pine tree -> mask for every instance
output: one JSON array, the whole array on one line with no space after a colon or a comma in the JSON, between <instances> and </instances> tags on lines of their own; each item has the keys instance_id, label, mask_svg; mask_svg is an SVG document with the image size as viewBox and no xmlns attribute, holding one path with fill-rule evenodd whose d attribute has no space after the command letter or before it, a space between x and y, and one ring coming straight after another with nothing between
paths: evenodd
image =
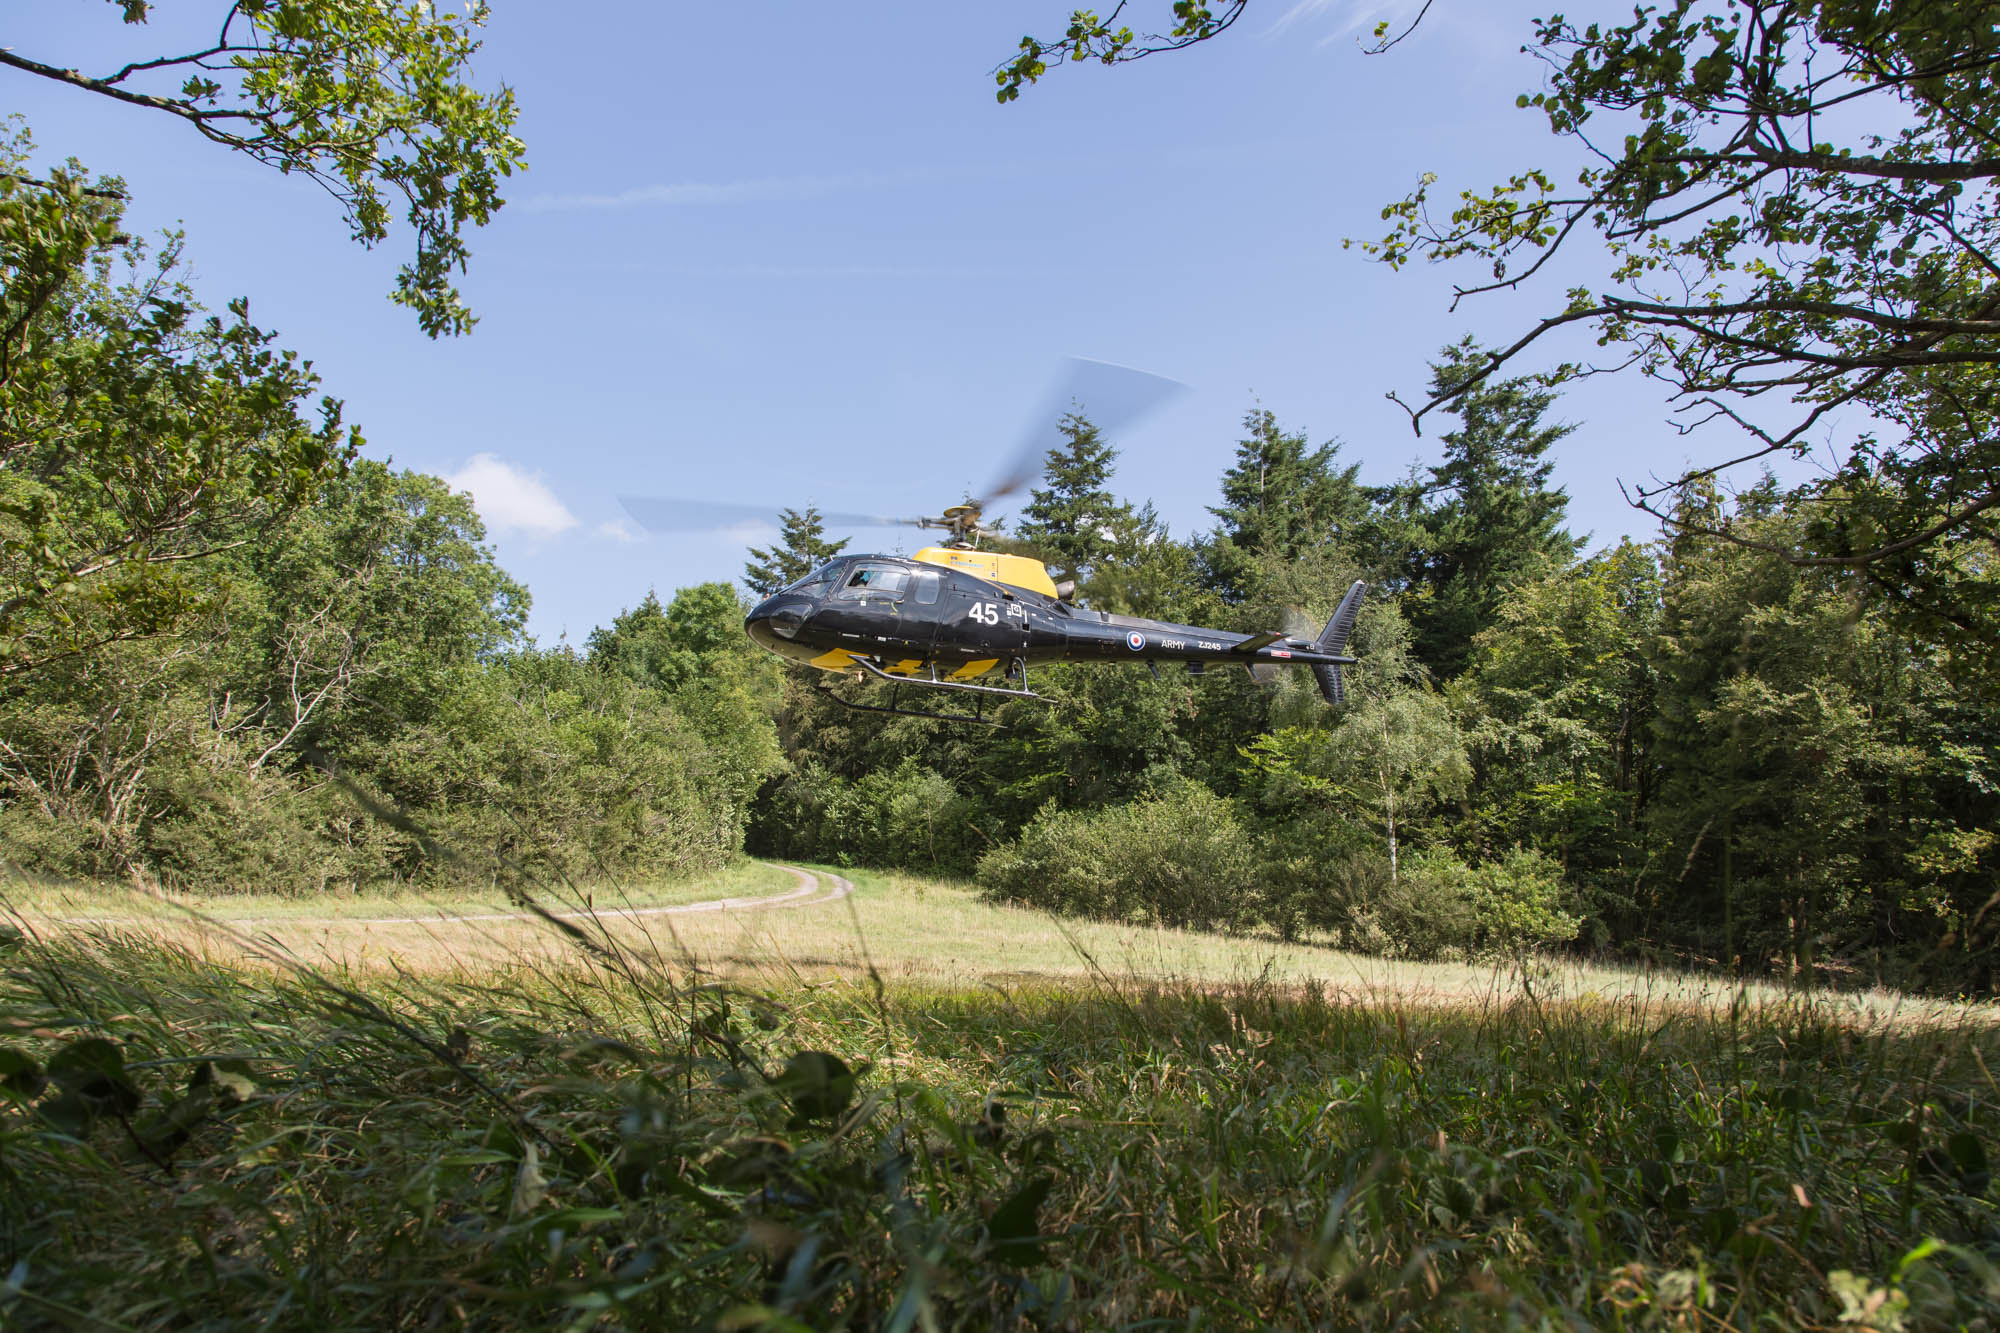
<instances>
[{"instance_id":1,"label":"pine tree","mask_svg":"<svg viewBox=\"0 0 2000 1333\"><path fill-rule=\"evenodd\" d=\"M757 597L767 597L794 582L843 550L848 539L832 542L825 541L823 523L817 507L809 505L803 512L787 508L781 511L781 543L769 549L752 548L749 553L752 558L745 566L744 581Z\"/></svg>"},{"instance_id":2,"label":"pine tree","mask_svg":"<svg viewBox=\"0 0 2000 1333\"><path fill-rule=\"evenodd\" d=\"M1286 434L1268 409L1252 409L1245 418L1246 437L1238 443L1236 462L1222 478L1222 504L1209 510L1221 522L1202 552L1208 583L1229 602L1241 601L1255 591L1257 559L1288 561L1333 542L1345 543L1367 518L1369 497L1356 479L1359 465L1336 469L1337 441L1310 448L1305 433Z\"/></svg>"},{"instance_id":3,"label":"pine tree","mask_svg":"<svg viewBox=\"0 0 2000 1333\"><path fill-rule=\"evenodd\" d=\"M1034 489L1015 534L1045 555L1055 577L1082 583L1098 570L1132 520L1131 507L1117 500L1106 488L1118 451L1102 439L1098 426L1074 410L1062 418L1058 426L1068 443L1049 450L1045 466L1046 487Z\"/></svg>"},{"instance_id":4,"label":"pine tree","mask_svg":"<svg viewBox=\"0 0 2000 1333\"><path fill-rule=\"evenodd\" d=\"M1495 620L1500 605L1511 589L1573 560L1581 542L1565 530L1567 492L1548 484L1553 468L1545 453L1576 427L1542 420L1556 395L1524 378L1482 384L1461 397L1453 409L1462 425L1443 437L1444 460L1399 490L1410 504L1412 541L1404 571L1406 590L1418 594L1409 605L1419 658L1440 678L1456 677L1469 662L1474 637ZM1444 349L1444 361L1433 364L1433 390L1442 394L1482 365L1485 355L1469 337Z\"/></svg>"}]
</instances>

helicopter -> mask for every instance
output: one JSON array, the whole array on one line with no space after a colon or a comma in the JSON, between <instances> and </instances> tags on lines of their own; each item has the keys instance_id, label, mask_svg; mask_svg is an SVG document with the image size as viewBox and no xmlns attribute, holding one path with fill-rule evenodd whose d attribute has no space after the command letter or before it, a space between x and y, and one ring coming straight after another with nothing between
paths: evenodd
<instances>
[{"instance_id":1,"label":"helicopter","mask_svg":"<svg viewBox=\"0 0 2000 1333\"><path fill-rule=\"evenodd\" d=\"M1213 665L1242 666L1257 680L1270 680L1284 666L1308 667L1330 706L1346 702L1341 668L1357 664L1346 648L1368 585L1354 581L1317 639L1272 631L1248 634L1111 613L1072 603L1073 585L1055 582L1039 558L979 546L1003 535L983 523L986 507L1024 487L1039 475L1042 447L1035 438L984 492L935 516L901 519L859 514L823 514L829 526L908 526L944 532L945 540L907 555L839 555L756 604L745 617L745 633L756 644L790 661L892 687L887 705L858 703L822 686L820 692L851 709L953 721L988 722L985 706L1015 700L1046 700L1029 686L1029 667L1055 663L1145 662L1157 676L1161 661L1182 662L1189 674L1202 675ZM1098 424L1135 417L1181 386L1170 380L1109 363L1073 358L1071 404L1095 401ZM642 524L658 530L683 531L706 518L708 527L765 513L756 507L625 496L622 504ZM953 693L975 705L971 714L899 707L903 688Z\"/></svg>"}]
</instances>

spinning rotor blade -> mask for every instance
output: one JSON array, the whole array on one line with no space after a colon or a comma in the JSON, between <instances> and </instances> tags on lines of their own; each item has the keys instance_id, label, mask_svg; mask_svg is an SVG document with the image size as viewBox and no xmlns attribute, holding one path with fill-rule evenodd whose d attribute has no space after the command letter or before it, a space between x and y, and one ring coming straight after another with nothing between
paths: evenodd
<instances>
[{"instance_id":1,"label":"spinning rotor blade","mask_svg":"<svg viewBox=\"0 0 2000 1333\"><path fill-rule=\"evenodd\" d=\"M1066 372L1039 412L1032 419L1030 430L999 475L986 487L976 502L983 508L1025 488L1043 473L1047 453L1065 442L1057 423L1064 414L1077 410L1107 435L1130 425L1187 387L1182 382L1113 363L1073 356L1066 361Z\"/></svg>"},{"instance_id":2,"label":"spinning rotor blade","mask_svg":"<svg viewBox=\"0 0 2000 1333\"><path fill-rule=\"evenodd\" d=\"M1080 411L1107 434L1132 423L1186 387L1177 381L1108 362L1072 357L1043 409L1030 419L1034 424L996 478L976 497L967 498L971 513L939 519L823 510L819 519L829 531L915 526L986 537L999 535L979 523L981 510L1025 488L1043 472L1047 453L1064 442L1057 423L1067 411ZM620 495L621 506L644 528L667 534L728 531L752 525L779 530L781 506L710 501L671 497Z\"/></svg>"},{"instance_id":3,"label":"spinning rotor blade","mask_svg":"<svg viewBox=\"0 0 2000 1333\"><path fill-rule=\"evenodd\" d=\"M780 510L786 506L735 503L665 497L619 496L620 503L639 525L660 533L686 533L722 531L753 524L777 530L781 525ZM828 529L851 529L914 526L920 519L840 512L820 512L820 519Z\"/></svg>"}]
</instances>

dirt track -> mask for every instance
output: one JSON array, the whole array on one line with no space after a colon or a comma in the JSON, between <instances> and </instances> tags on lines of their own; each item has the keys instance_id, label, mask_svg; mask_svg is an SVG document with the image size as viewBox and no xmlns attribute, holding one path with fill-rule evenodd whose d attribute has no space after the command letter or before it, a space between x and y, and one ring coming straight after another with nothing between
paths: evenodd
<instances>
[{"instance_id":1,"label":"dirt track","mask_svg":"<svg viewBox=\"0 0 2000 1333\"><path fill-rule=\"evenodd\" d=\"M538 913L527 911L476 913L454 913L442 910L421 915L362 917L340 914L316 916L214 916L218 923L233 927L281 927L285 929L335 926L356 927L528 921L544 915L564 920L619 920L676 915L743 912L814 906L843 899L855 890L846 878L828 873L823 893L820 874L791 866L765 862L787 872L798 882L796 887L783 893L762 897L731 897L678 905L637 908L591 908ZM65 915L46 919L66 925L126 925L128 918Z\"/></svg>"}]
</instances>

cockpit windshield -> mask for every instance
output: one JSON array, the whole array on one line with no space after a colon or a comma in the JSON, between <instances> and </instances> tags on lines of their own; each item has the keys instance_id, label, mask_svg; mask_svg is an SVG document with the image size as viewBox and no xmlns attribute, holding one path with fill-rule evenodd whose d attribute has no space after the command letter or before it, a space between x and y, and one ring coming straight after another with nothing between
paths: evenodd
<instances>
[{"instance_id":1,"label":"cockpit windshield","mask_svg":"<svg viewBox=\"0 0 2000 1333\"><path fill-rule=\"evenodd\" d=\"M848 562L843 560L826 563L781 591L816 598L824 597L835 585L838 575Z\"/></svg>"}]
</instances>

